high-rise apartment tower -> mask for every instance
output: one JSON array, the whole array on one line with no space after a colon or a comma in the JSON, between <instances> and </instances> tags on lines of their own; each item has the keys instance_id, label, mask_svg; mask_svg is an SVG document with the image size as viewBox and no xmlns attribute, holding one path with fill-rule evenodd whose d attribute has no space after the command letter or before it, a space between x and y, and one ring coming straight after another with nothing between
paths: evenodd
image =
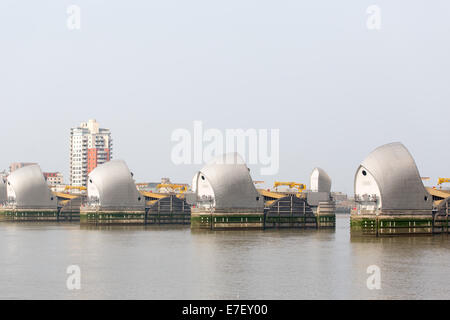
<instances>
[{"instance_id":1,"label":"high-rise apartment tower","mask_svg":"<svg viewBox=\"0 0 450 320\"><path fill-rule=\"evenodd\" d=\"M70 135L70 184L73 186L87 186L87 175L99 165L112 159L112 141L110 129L100 128L98 123L93 118L87 122L81 123L79 127L71 128Z\"/></svg>"}]
</instances>

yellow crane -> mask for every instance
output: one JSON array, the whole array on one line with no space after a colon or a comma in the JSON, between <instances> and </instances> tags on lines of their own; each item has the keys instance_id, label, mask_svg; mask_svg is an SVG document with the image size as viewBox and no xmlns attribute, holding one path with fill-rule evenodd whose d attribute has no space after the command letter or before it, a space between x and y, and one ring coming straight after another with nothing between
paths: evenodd
<instances>
[{"instance_id":1,"label":"yellow crane","mask_svg":"<svg viewBox=\"0 0 450 320\"><path fill-rule=\"evenodd\" d=\"M158 184L157 187L158 190L163 188L170 189L171 189L176 192L178 190L179 193L183 193L189 190L187 185L179 184L161 183L162 184Z\"/></svg>"},{"instance_id":2,"label":"yellow crane","mask_svg":"<svg viewBox=\"0 0 450 320\"><path fill-rule=\"evenodd\" d=\"M274 184L274 188L276 188L276 189L280 186L289 186L289 188L295 188L299 191L297 192L301 192L306 189L306 185L301 183L293 182L284 182L276 181Z\"/></svg>"},{"instance_id":3,"label":"yellow crane","mask_svg":"<svg viewBox=\"0 0 450 320\"><path fill-rule=\"evenodd\" d=\"M438 185L440 185L441 189L442 187L441 185L444 183L450 183L450 178L438 178Z\"/></svg>"}]
</instances>

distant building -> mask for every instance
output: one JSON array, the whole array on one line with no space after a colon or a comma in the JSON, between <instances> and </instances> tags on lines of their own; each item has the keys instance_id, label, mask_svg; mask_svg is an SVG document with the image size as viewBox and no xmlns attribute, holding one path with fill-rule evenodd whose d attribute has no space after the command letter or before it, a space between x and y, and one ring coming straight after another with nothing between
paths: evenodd
<instances>
[{"instance_id":1,"label":"distant building","mask_svg":"<svg viewBox=\"0 0 450 320\"><path fill-rule=\"evenodd\" d=\"M347 201L348 199L348 195L344 193L340 192L332 192L332 196L335 201Z\"/></svg>"},{"instance_id":2,"label":"distant building","mask_svg":"<svg viewBox=\"0 0 450 320\"><path fill-rule=\"evenodd\" d=\"M156 193L171 193L175 192L176 193L184 191L188 189L189 189L189 184L181 183L172 183L169 177L163 177L162 179L161 177L161 182L148 182L136 183L137 189L141 191L151 192Z\"/></svg>"},{"instance_id":3,"label":"distant building","mask_svg":"<svg viewBox=\"0 0 450 320\"><path fill-rule=\"evenodd\" d=\"M70 185L75 186L87 186L87 178L89 173L99 165L111 160L112 158L112 141L110 129L100 128L96 120L92 119L87 122L81 123L79 127L71 128L70 137Z\"/></svg>"},{"instance_id":4,"label":"distant building","mask_svg":"<svg viewBox=\"0 0 450 320\"><path fill-rule=\"evenodd\" d=\"M332 192L332 197L336 204L336 213L344 213L349 214L352 208L356 207L356 203L350 198L349 198L347 194L340 192Z\"/></svg>"},{"instance_id":5,"label":"distant building","mask_svg":"<svg viewBox=\"0 0 450 320\"><path fill-rule=\"evenodd\" d=\"M63 174L59 172L44 172L43 174L48 185L54 186L56 185L60 185L64 184Z\"/></svg>"},{"instance_id":6,"label":"distant building","mask_svg":"<svg viewBox=\"0 0 450 320\"><path fill-rule=\"evenodd\" d=\"M23 167L32 165L36 165L38 163L24 162L13 162L15 163L11 163L9 169L10 173L14 172L14 171Z\"/></svg>"},{"instance_id":7,"label":"distant building","mask_svg":"<svg viewBox=\"0 0 450 320\"><path fill-rule=\"evenodd\" d=\"M164 178L161 178L161 184L169 184L171 183L170 178L166 177L162 177Z\"/></svg>"},{"instance_id":8,"label":"distant building","mask_svg":"<svg viewBox=\"0 0 450 320\"><path fill-rule=\"evenodd\" d=\"M157 187L160 184L157 182L147 182L143 183L136 183L137 189L141 191L151 192L156 193L159 191Z\"/></svg>"}]
</instances>

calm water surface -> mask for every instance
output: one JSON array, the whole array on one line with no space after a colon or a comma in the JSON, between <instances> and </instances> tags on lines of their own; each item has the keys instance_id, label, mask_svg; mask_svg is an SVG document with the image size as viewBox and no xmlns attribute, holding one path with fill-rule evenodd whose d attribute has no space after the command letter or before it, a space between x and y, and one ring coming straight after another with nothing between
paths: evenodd
<instances>
[{"instance_id":1,"label":"calm water surface","mask_svg":"<svg viewBox=\"0 0 450 320\"><path fill-rule=\"evenodd\" d=\"M0 223L0 298L15 299L237 299L436 299L450 299L450 240L448 236L387 238L350 238L348 215L338 215L336 231L294 230L206 232L192 231L188 228L130 227L98 228L83 228L76 224L58 224ZM81 290L69 291L66 287L66 267L76 264L81 267ZM369 265L378 265L381 270L381 290L368 290L366 284L367 275L366 270Z\"/></svg>"}]
</instances>

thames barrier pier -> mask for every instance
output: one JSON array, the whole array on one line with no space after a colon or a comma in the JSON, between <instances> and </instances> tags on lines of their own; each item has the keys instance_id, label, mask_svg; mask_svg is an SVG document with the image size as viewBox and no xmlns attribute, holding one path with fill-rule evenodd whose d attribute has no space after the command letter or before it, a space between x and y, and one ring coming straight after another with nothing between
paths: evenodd
<instances>
[{"instance_id":1,"label":"thames barrier pier","mask_svg":"<svg viewBox=\"0 0 450 320\"><path fill-rule=\"evenodd\" d=\"M192 191L190 203L192 204L191 215L191 227L203 229L262 229L264 226L264 200L255 187L248 168L241 157L236 153L229 153L215 158L198 172L194 176L192 184Z\"/></svg>"},{"instance_id":2,"label":"thames barrier pier","mask_svg":"<svg viewBox=\"0 0 450 320\"><path fill-rule=\"evenodd\" d=\"M59 217L57 197L50 190L38 165L31 165L19 169L10 174L7 179L2 181L2 189L3 199L5 196L5 186L6 188L6 199L0 211L0 220L7 221L58 221Z\"/></svg>"},{"instance_id":3,"label":"thames barrier pier","mask_svg":"<svg viewBox=\"0 0 450 320\"><path fill-rule=\"evenodd\" d=\"M280 192L261 189L256 189L250 175L249 170L242 158L236 153L230 153L216 158L199 171L193 178L192 189L193 193L190 202L192 204L191 227L203 229L258 229L281 228L335 228L335 204L331 197L331 180L324 170L316 167L311 175L311 181L312 189L306 192Z\"/></svg>"},{"instance_id":4,"label":"thames barrier pier","mask_svg":"<svg viewBox=\"0 0 450 320\"><path fill-rule=\"evenodd\" d=\"M331 196L331 179L323 169L319 168L315 168L312 172L310 178L310 190L305 192L292 193L274 192L261 189L258 190L265 200L264 228L313 228L317 229L322 228L335 228L335 203Z\"/></svg>"},{"instance_id":5,"label":"thames barrier pier","mask_svg":"<svg viewBox=\"0 0 450 320\"><path fill-rule=\"evenodd\" d=\"M323 169L315 167L310 176L311 189L306 190L306 185L294 182L276 182L277 186L287 186L291 188L281 192L255 188L255 183L261 183L252 179L249 169L239 154L231 153L216 157L195 174L190 192L187 184L159 184L154 193L149 184L136 184L133 174L123 160L111 160L100 165L90 172L87 179L87 188L67 185L62 192L51 192L39 165L29 165L14 171L6 178L0 178L0 220L15 221L78 221L82 224L99 225L129 224L136 225L157 225L166 224L189 225L193 228L208 229L259 229L282 228L335 228L335 203L331 195L331 179ZM86 194L73 194L64 192L76 188ZM147 189L138 189L144 185L147 185ZM165 187L169 192L161 192Z\"/></svg>"},{"instance_id":6,"label":"thames barrier pier","mask_svg":"<svg viewBox=\"0 0 450 320\"><path fill-rule=\"evenodd\" d=\"M179 195L159 194L148 192L140 192L137 188L133 176L125 162L121 160L113 160L100 165L88 175L87 201L82 205L80 215L80 223L85 224L103 225L124 224L142 225L147 224L186 224L190 222L190 209L183 197Z\"/></svg>"},{"instance_id":7,"label":"thames barrier pier","mask_svg":"<svg viewBox=\"0 0 450 320\"><path fill-rule=\"evenodd\" d=\"M397 142L381 146L373 151L361 164L356 172L354 185L355 189L355 199L357 206L352 210L350 222L352 235L370 235L374 236L397 235L418 235L440 233L448 233L448 210L450 199L450 193L440 192L425 188L414 160L410 153L403 144Z\"/></svg>"},{"instance_id":8,"label":"thames barrier pier","mask_svg":"<svg viewBox=\"0 0 450 320\"><path fill-rule=\"evenodd\" d=\"M133 176L125 162L120 160L113 160L100 165L96 168L88 175L87 190L87 201L82 207L80 213L80 223L85 224L144 224L145 218L145 199L139 192L136 187Z\"/></svg>"},{"instance_id":9,"label":"thames barrier pier","mask_svg":"<svg viewBox=\"0 0 450 320\"><path fill-rule=\"evenodd\" d=\"M307 202L312 208L317 221L318 228L335 228L336 222L336 204L331 194L331 189L332 181L328 174L321 168L315 168L312 172L310 178L310 191L306 195Z\"/></svg>"}]
</instances>

